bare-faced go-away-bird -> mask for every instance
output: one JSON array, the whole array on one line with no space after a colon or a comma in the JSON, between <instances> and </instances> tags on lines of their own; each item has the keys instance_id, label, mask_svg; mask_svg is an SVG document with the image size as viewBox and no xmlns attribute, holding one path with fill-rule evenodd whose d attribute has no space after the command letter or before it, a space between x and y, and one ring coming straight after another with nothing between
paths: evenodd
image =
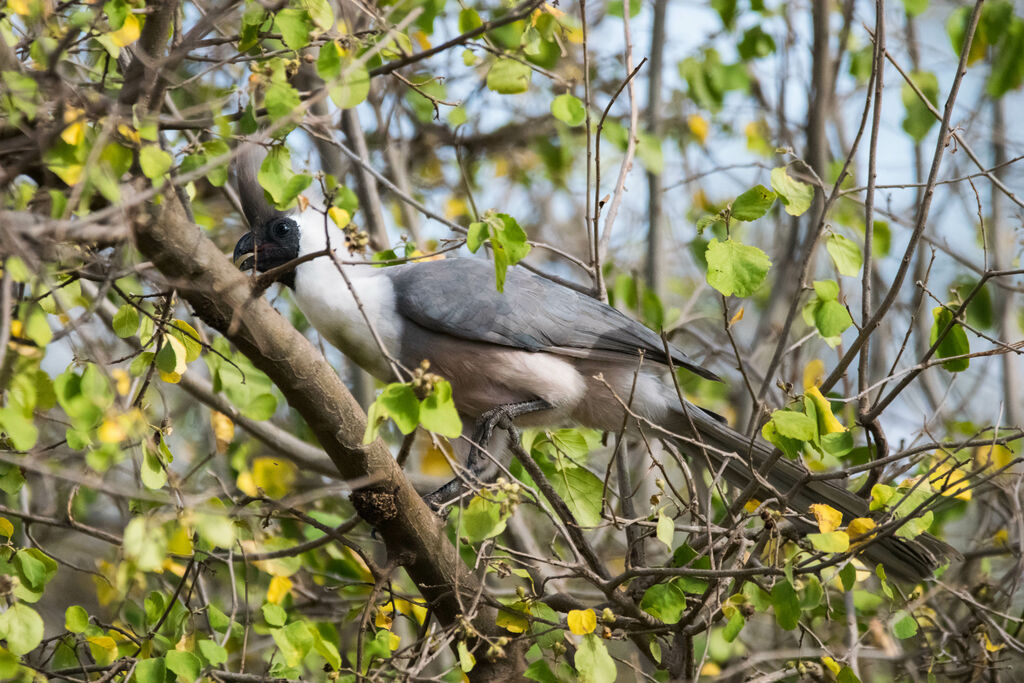
<instances>
[{"instance_id":1,"label":"bare-faced go-away-bird","mask_svg":"<svg viewBox=\"0 0 1024 683\"><path fill-rule=\"evenodd\" d=\"M629 409L639 419L666 431L658 433L696 463L708 464L740 489L756 480L756 498L785 500L799 529L810 530L809 505L822 502L842 512L846 520L869 515L866 501L830 480L812 479L803 464L777 455L769 443L734 430L719 418L680 398L668 372L671 364L712 380L718 378L651 330L603 302L516 266L509 269L503 292L496 291L493 264L481 258L451 258L383 267L343 265L326 256L300 262L278 280L293 291L294 301L323 338L372 375L385 382L396 381L383 348L406 368L429 360L431 370L451 382L454 402L464 421L476 424L477 444L503 418L518 426L560 427L571 423L616 434L625 422L624 398L633 396ZM251 163L236 168L236 182L250 229L235 246L235 263L263 272L313 253L344 247L346 237L315 208L291 212L277 211L268 204ZM913 581L927 577L954 550L926 533L909 540L888 533L868 540L860 552L870 561L884 564L889 574ZM455 483L426 497L435 505L460 488ZM470 452L471 471L483 460ZM767 472L758 473L767 462L773 462Z\"/></svg>"}]
</instances>

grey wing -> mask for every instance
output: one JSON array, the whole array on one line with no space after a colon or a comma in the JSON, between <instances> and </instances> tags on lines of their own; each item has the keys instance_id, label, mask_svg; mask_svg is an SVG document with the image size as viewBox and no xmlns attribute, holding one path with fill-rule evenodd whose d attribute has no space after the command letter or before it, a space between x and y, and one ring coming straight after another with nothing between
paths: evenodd
<instances>
[{"instance_id":1,"label":"grey wing","mask_svg":"<svg viewBox=\"0 0 1024 683\"><path fill-rule=\"evenodd\" d=\"M649 329L602 302L519 268L509 268L503 293L496 291L493 264L481 259L458 258L404 265L383 270L393 282L397 309L401 315L428 329L468 340L481 341L533 351L541 351L584 357L619 355L637 356L641 349L650 360L667 363L661 338ZM693 361L678 348L669 345L673 363L708 379L719 380L717 376Z\"/></svg>"}]
</instances>

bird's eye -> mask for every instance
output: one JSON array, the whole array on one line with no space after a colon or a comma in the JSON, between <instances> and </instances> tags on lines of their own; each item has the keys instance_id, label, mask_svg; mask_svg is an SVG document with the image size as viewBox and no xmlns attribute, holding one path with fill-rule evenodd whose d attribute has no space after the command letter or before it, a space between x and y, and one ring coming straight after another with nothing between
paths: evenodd
<instances>
[{"instance_id":1,"label":"bird's eye","mask_svg":"<svg viewBox=\"0 0 1024 683\"><path fill-rule=\"evenodd\" d=\"M275 238L281 239L287 236L291 231L292 227L289 221L285 220L282 220L275 223L272 227L272 233Z\"/></svg>"}]
</instances>

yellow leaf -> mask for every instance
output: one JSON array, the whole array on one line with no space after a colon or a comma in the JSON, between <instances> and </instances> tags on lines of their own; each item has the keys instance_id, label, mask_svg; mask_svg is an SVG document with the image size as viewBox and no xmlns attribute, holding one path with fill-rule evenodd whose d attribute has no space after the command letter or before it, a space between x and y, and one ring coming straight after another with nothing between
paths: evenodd
<instances>
[{"instance_id":1,"label":"yellow leaf","mask_svg":"<svg viewBox=\"0 0 1024 683\"><path fill-rule=\"evenodd\" d=\"M84 140L86 127L84 121L80 120L69 125L61 132L61 139L69 145L77 147Z\"/></svg>"},{"instance_id":2,"label":"yellow leaf","mask_svg":"<svg viewBox=\"0 0 1024 683\"><path fill-rule=\"evenodd\" d=\"M141 22L137 15L129 13L125 18L124 23L121 28L110 33L109 37L113 44L119 47L125 47L135 42L140 37L141 31Z\"/></svg>"},{"instance_id":3,"label":"yellow leaf","mask_svg":"<svg viewBox=\"0 0 1024 683\"><path fill-rule=\"evenodd\" d=\"M826 504L811 504L810 509L811 513L815 516L821 533L829 533L835 530L841 525L843 516L842 512Z\"/></svg>"},{"instance_id":4,"label":"yellow leaf","mask_svg":"<svg viewBox=\"0 0 1024 683\"><path fill-rule=\"evenodd\" d=\"M8 519L0 517L0 536L3 536L9 538L13 535L14 531L13 525Z\"/></svg>"},{"instance_id":5,"label":"yellow leaf","mask_svg":"<svg viewBox=\"0 0 1024 683\"><path fill-rule=\"evenodd\" d=\"M840 665L831 657L826 656L821 658L822 663L835 675L837 675L840 673L841 669Z\"/></svg>"},{"instance_id":6,"label":"yellow leaf","mask_svg":"<svg viewBox=\"0 0 1024 683\"><path fill-rule=\"evenodd\" d=\"M1011 463L1014 458L1012 451L1001 444L977 447L974 457L978 467L982 469L992 468L997 469L1001 469L1006 467Z\"/></svg>"},{"instance_id":7,"label":"yellow leaf","mask_svg":"<svg viewBox=\"0 0 1024 683\"><path fill-rule=\"evenodd\" d=\"M172 554L187 557L192 555L193 551L192 537L186 528L182 524L177 524L174 531L170 536L168 547L168 552Z\"/></svg>"},{"instance_id":8,"label":"yellow leaf","mask_svg":"<svg viewBox=\"0 0 1024 683\"><path fill-rule=\"evenodd\" d=\"M824 362L820 359L814 359L807 364L804 370L803 379L803 386L806 389L820 385L825 376L825 367Z\"/></svg>"},{"instance_id":9,"label":"yellow leaf","mask_svg":"<svg viewBox=\"0 0 1024 683\"><path fill-rule=\"evenodd\" d=\"M427 35L422 31L417 31L412 34L411 38L418 44L421 50L427 50L431 48L431 43Z\"/></svg>"},{"instance_id":10,"label":"yellow leaf","mask_svg":"<svg viewBox=\"0 0 1024 683\"><path fill-rule=\"evenodd\" d=\"M736 323L742 320L744 315L744 308L742 305L734 315L733 315L728 324L730 328Z\"/></svg>"},{"instance_id":11,"label":"yellow leaf","mask_svg":"<svg viewBox=\"0 0 1024 683\"><path fill-rule=\"evenodd\" d=\"M552 15L554 18L559 19L565 15L565 12L550 4L544 2L543 9L544 11Z\"/></svg>"},{"instance_id":12,"label":"yellow leaf","mask_svg":"<svg viewBox=\"0 0 1024 683\"><path fill-rule=\"evenodd\" d=\"M348 226L351 221L351 214L346 210L333 206L328 209L328 215L337 226L339 228L343 229Z\"/></svg>"},{"instance_id":13,"label":"yellow leaf","mask_svg":"<svg viewBox=\"0 0 1024 683\"><path fill-rule=\"evenodd\" d=\"M710 661L704 664L700 672L700 676L703 677L713 678L721 674L721 667L717 664Z\"/></svg>"},{"instance_id":14,"label":"yellow leaf","mask_svg":"<svg viewBox=\"0 0 1024 683\"><path fill-rule=\"evenodd\" d=\"M692 114L687 117L687 125L690 131L699 142L703 145L707 138L709 131L709 124L707 120L698 114Z\"/></svg>"},{"instance_id":15,"label":"yellow leaf","mask_svg":"<svg viewBox=\"0 0 1024 683\"><path fill-rule=\"evenodd\" d=\"M104 443L113 444L119 443L125 439L127 435L117 419L113 418L108 418L103 422L98 430L97 435L100 441Z\"/></svg>"},{"instance_id":16,"label":"yellow leaf","mask_svg":"<svg viewBox=\"0 0 1024 683\"><path fill-rule=\"evenodd\" d=\"M105 636L95 636L87 638L90 651L97 664L105 666L113 662L117 656L118 652L117 644L112 637Z\"/></svg>"},{"instance_id":17,"label":"yellow leaf","mask_svg":"<svg viewBox=\"0 0 1024 683\"><path fill-rule=\"evenodd\" d=\"M961 466L956 465L956 461L938 451L933 457L933 467L929 475L929 480L934 491L938 492L945 496L967 501L971 501L972 493L968 476Z\"/></svg>"},{"instance_id":18,"label":"yellow leaf","mask_svg":"<svg viewBox=\"0 0 1024 683\"><path fill-rule=\"evenodd\" d=\"M812 386L805 389L805 395L810 397L816 409L818 420L819 431L826 434L846 431L846 429L833 414L830 401L825 397L821 393L817 386Z\"/></svg>"},{"instance_id":19,"label":"yellow leaf","mask_svg":"<svg viewBox=\"0 0 1024 683\"><path fill-rule=\"evenodd\" d=\"M851 520L847 527L847 532L852 541L867 540L862 537L871 532L876 526L875 521L870 518L861 517Z\"/></svg>"},{"instance_id":20,"label":"yellow leaf","mask_svg":"<svg viewBox=\"0 0 1024 683\"><path fill-rule=\"evenodd\" d=\"M414 619L417 623L422 624L427 614L426 608L416 603L400 598L396 598L394 602L398 610L405 615Z\"/></svg>"},{"instance_id":21,"label":"yellow leaf","mask_svg":"<svg viewBox=\"0 0 1024 683\"><path fill-rule=\"evenodd\" d=\"M267 594L267 602L280 606L284 599L291 591L293 584L290 579L284 576L273 576L269 584Z\"/></svg>"},{"instance_id":22,"label":"yellow leaf","mask_svg":"<svg viewBox=\"0 0 1024 683\"><path fill-rule=\"evenodd\" d=\"M993 536L993 541L995 545L1003 547L1008 547L1008 531L1005 527L998 530Z\"/></svg>"},{"instance_id":23,"label":"yellow leaf","mask_svg":"<svg viewBox=\"0 0 1024 683\"><path fill-rule=\"evenodd\" d=\"M988 652L995 652L1003 648L1006 644L995 644L991 641L987 632L982 635L983 636L985 648Z\"/></svg>"},{"instance_id":24,"label":"yellow leaf","mask_svg":"<svg viewBox=\"0 0 1024 683\"><path fill-rule=\"evenodd\" d=\"M576 635L583 635L591 633L595 630L597 622L596 613L591 609L585 610L570 610L567 616L568 625L571 632Z\"/></svg>"},{"instance_id":25,"label":"yellow leaf","mask_svg":"<svg viewBox=\"0 0 1024 683\"><path fill-rule=\"evenodd\" d=\"M234 437L235 431L235 426L231 419L226 415L217 411L212 411L210 419L212 428L216 442L216 448L217 452L222 454L226 452Z\"/></svg>"},{"instance_id":26,"label":"yellow leaf","mask_svg":"<svg viewBox=\"0 0 1024 683\"><path fill-rule=\"evenodd\" d=\"M7 0L7 7L16 14L23 16L29 16L32 9L29 0Z\"/></svg>"},{"instance_id":27,"label":"yellow leaf","mask_svg":"<svg viewBox=\"0 0 1024 683\"><path fill-rule=\"evenodd\" d=\"M745 503L744 507L745 511L749 513L753 513L757 511L758 507L761 505L761 501L752 498Z\"/></svg>"},{"instance_id":28,"label":"yellow leaf","mask_svg":"<svg viewBox=\"0 0 1024 683\"><path fill-rule=\"evenodd\" d=\"M264 494L272 498L281 498L290 493L296 477L296 469L294 464L289 461L268 457L262 457L254 459L251 472L241 472L236 482L240 490L251 496L259 496L259 489L263 490Z\"/></svg>"},{"instance_id":29,"label":"yellow leaf","mask_svg":"<svg viewBox=\"0 0 1024 683\"><path fill-rule=\"evenodd\" d=\"M67 185L72 186L78 184L81 180L84 169L83 164L75 163L64 165L51 164L48 168L64 181Z\"/></svg>"},{"instance_id":30,"label":"yellow leaf","mask_svg":"<svg viewBox=\"0 0 1024 683\"><path fill-rule=\"evenodd\" d=\"M528 610L528 605L522 601L517 601L504 609L500 609L496 618L496 625L501 627L510 632L515 633L524 633L529 627L529 621L523 610Z\"/></svg>"},{"instance_id":31,"label":"yellow leaf","mask_svg":"<svg viewBox=\"0 0 1024 683\"><path fill-rule=\"evenodd\" d=\"M187 352L183 343L177 338L167 334L163 340L172 347L175 353L175 367L173 371L169 372L158 370L161 379L166 382L175 384L180 382L181 377L187 369Z\"/></svg>"},{"instance_id":32,"label":"yellow leaf","mask_svg":"<svg viewBox=\"0 0 1024 683\"><path fill-rule=\"evenodd\" d=\"M389 646L392 651L396 650L399 646L401 642L401 637L397 634L392 632L390 635Z\"/></svg>"},{"instance_id":33,"label":"yellow leaf","mask_svg":"<svg viewBox=\"0 0 1024 683\"><path fill-rule=\"evenodd\" d=\"M381 628L391 630L393 622L393 611L383 609L379 607L375 611L374 623L377 628Z\"/></svg>"},{"instance_id":34,"label":"yellow leaf","mask_svg":"<svg viewBox=\"0 0 1024 683\"><path fill-rule=\"evenodd\" d=\"M460 197L452 196L447 199L444 206L444 213L446 218L453 219L470 214L469 207L466 201Z\"/></svg>"},{"instance_id":35,"label":"yellow leaf","mask_svg":"<svg viewBox=\"0 0 1024 683\"><path fill-rule=\"evenodd\" d=\"M122 123L117 126L118 132L127 139L136 144L140 144L141 141L140 134L128 125Z\"/></svg>"},{"instance_id":36,"label":"yellow leaf","mask_svg":"<svg viewBox=\"0 0 1024 683\"><path fill-rule=\"evenodd\" d=\"M118 368L111 370L111 376L115 382L115 388L120 396L125 396L129 393L131 386L131 377L125 370Z\"/></svg>"}]
</instances>

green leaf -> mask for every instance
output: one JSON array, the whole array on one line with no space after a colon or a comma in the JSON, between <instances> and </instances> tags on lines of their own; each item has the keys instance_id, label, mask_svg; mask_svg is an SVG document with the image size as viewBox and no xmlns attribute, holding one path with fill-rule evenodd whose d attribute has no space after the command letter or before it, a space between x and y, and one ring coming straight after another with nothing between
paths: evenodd
<instances>
[{"instance_id":1,"label":"green leaf","mask_svg":"<svg viewBox=\"0 0 1024 683\"><path fill-rule=\"evenodd\" d=\"M385 387L374 404L380 404L387 416L393 420L400 431L404 434L408 434L415 430L419 422L420 402L411 386L407 384L393 383Z\"/></svg>"},{"instance_id":2,"label":"green leaf","mask_svg":"<svg viewBox=\"0 0 1024 683\"><path fill-rule=\"evenodd\" d=\"M36 592L41 593L49 581L53 579L59 569L56 561L37 548L25 548L18 551L11 560L23 585Z\"/></svg>"},{"instance_id":3,"label":"green leaf","mask_svg":"<svg viewBox=\"0 0 1024 683\"><path fill-rule=\"evenodd\" d=\"M666 516L663 510L659 510L655 536L671 550L675 531L674 522L672 518Z\"/></svg>"},{"instance_id":4,"label":"green leaf","mask_svg":"<svg viewBox=\"0 0 1024 683\"><path fill-rule=\"evenodd\" d=\"M777 433L785 437L802 441L813 441L817 435L817 424L815 419L803 413L786 410L777 410L772 413L772 422Z\"/></svg>"},{"instance_id":5,"label":"green leaf","mask_svg":"<svg viewBox=\"0 0 1024 683\"><path fill-rule=\"evenodd\" d=\"M280 627L284 626L287 620L287 613L281 606L271 603L266 603L261 608L264 619L269 626L276 627Z\"/></svg>"},{"instance_id":6,"label":"green leaf","mask_svg":"<svg viewBox=\"0 0 1024 683\"><path fill-rule=\"evenodd\" d=\"M300 50L308 44L311 33L314 27L314 22L307 11L299 9L281 9L275 17L275 27L282 35L283 41L288 48L295 51Z\"/></svg>"},{"instance_id":7,"label":"green leaf","mask_svg":"<svg viewBox=\"0 0 1024 683\"><path fill-rule=\"evenodd\" d=\"M234 545L236 538L235 526L233 521L226 510L224 514L198 514L195 519L196 529L200 537L214 547L230 548Z\"/></svg>"},{"instance_id":8,"label":"green leaf","mask_svg":"<svg viewBox=\"0 0 1024 683\"><path fill-rule=\"evenodd\" d=\"M759 25L756 25L745 31L742 40L738 43L737 47L740 57L744 60L748 61L765 57L775 52L776 48L775 42L771 35L765 32Z\"/></svg>"},{"instance_id":9,"label":"green leaf","mask_svg":"<svg viewBox=\"0 0 1024 683\"><path fill-rule=\"evenodd\" d=\"M0 408L0 427L6 435L14 449L20 451L27 451L35 446L38 438L38 430L31 419L27 418L17 406L10 405Z\"/></svg>"},{"instance_id":10,"label":"green leaf","mask_svg":"<svg viewBox=\"0 0 1024 683\"><path fill-rule=\"evenodd\" d=\"M459 33L466 33L475 29L483 25L483 22L476 10L469 8L460 11L458 19Z\"/></svg>"},{"instance_id":11,"label":"green leaf","mask_svg":"<svg viewBox=\"0 0 1024 683\"><path fill-rule=\"evenodd\" d=\"M165 660L166 668L177 675L177 680L183 683L192 683L199 678L202 668L202 663L198 657L190 652L171 650L165 654Z\"/></svg>"},{"instance_id":12,"label":"green leaf","mask_svg":"<svg viewBox=\"0 0 1024 683\"><path fill-rule=\"evenodd\" d=\"M851 240L840 234L834 233L827 238L826 247L838 271L842 275L854 277L859 274L863 264L863 258L860 247Z\"/></svg>"},{"instance_id":13,"label":"green leaf","mask_svg":"<svg viewBox=\"0 0 1024 683\"><path fill-rule=\"evenodd\" d=\"M770 175L772 188L776 192L786 211L789 215L800 216L810 208L814 195L814 189L812 185L796 180L788 175L786 168L778 167L772 170Z\"/></svg>"},{"instance_id":14,"label":"green leaf","mask_svg":"<svg viewBox=\"0 0 1024 683\"><path fill-rule=\"evenodd\" d=\"M729 618L729 620L723 630L723 637L725 641L730 643L734 641L745 625L746 621L741 611L737 608Z\"/></svg>"},{"instance_id":15,"label":"green leaf","mask_svg":"<svg viewBox=\"0 0 1024 683\"><path fill-rule=\"evenodd\" d=\"M505 530L506 522L510 515L510 511L500 503L488 500L480 496L475 496L462 515L462 533L473 544L498 535Z\"/></svg>"},{"instance_id":16,"label":"green leaf","mask_svg":"<svg viewBox=\"0 0 1024 683\"><path fill-rule=\"evenodd\" d=\"M827 533L811 533L806 536L816 550L828 553L841 553L846 552L849 548L850 542L849 535L844 531L837 530Z\"/></svg>"},{"instance_id":17,"label":"green leaf","mask_svg":"<svg viewBox=\"0 0 1024 683\"><path fill-rule=\"evenodd\" d=\"M903 0L904 10L909 17L915 17L921 14L928 6L930 0Z\"/></svg>"},{"instance_id":18,"label":"green leaf","mask_svg":"<svg viewBox=\"0 0 1024 683\"><path fill-rule=\"evenodd\" d=\"M823 302L830 301L837 301L839 294L839 287L837 282L833 280L821 280L813 282L813 288L819 300Z\"/></svg>"},{"instance_id":19,"label":"green leaf","mask_svg":"<svg viewBox=\"0 0 1024 683\"><path fill-rule=\"evenodd\" d=\"M752 295L761 286L772 263L763 251L756 247L746 245L731 239L721 242L716 238L711 240L705 253L708 266L707 281L714 288L726 296L746 297Z\"/></svg>"},{"instance_id":20,"label":"green leaf","mask_svg":"<svg viewBox=\"0 0 1024 683\"><path fill-rule=\"evenodd\" d=\"M123 338L127 338L135 335L138 330L140 322L140 315L136 307L130 304L125 304L119 308L113 318L112 324L113 330L118 337Z\"/></svg>"},{"instance_id":21,"label":"green leaf","mask_svg":"<svg viewBox=\"0 0 1024 683\"><path fill-rule=\"evenodd\" d=\"M929 109L920 99L909 84L904 83L901 91L902 99L906 112L902 126L915 142L921 142L938 121ZM938 96L938 80L934 73L928 72L911 72L910 77L933 106L937 104Z\"/></svg>"},{"instance_id":22,"label":"green leaf","mask_svg":"<svg viewBox=\"0 0 1024 683\"><path fill-rule=\"evenodd\" d=\"M165 178L173 164L173 156L156 145L147 145L142 148L139 154L139 162L142 170L146 177L153 181L161 180L161 183L153 183L159 186Z\"/></svg>"},{"instance_id":23,"label":"green leaf","mask_svg":"<svg viewBox=\"0 0 1024 683\"><path fill-rule=\"evenodd\" d=\"M686 595L677 578L669 582L656 584L646 590L640 604L640 608L667 624L673 624L678 622L686 608Z\"/></svg>"},{"instance_id":24,"label":"green leaf","mask_svg":"<svg viewBox=\"0 0 1024 683\"><path fill-rule=\"evenodd\" d=\"M469 672L474 668L476 661L475 656L470 652L464 640L460 640L457 645L457 650L460 668L465 673Z\"/></svg>"},{"instance_id":25,"label":"green leaf","mask_svg":"<svg viewBox=\"0 0 1024 683\"><path fill-rule=\"evenodd\" d=\"M842 584L843 590L847 592L853 589L856 582L856 569L852 562L848 562L839 572L839 576Z\"/></svg>"},{"instance_id":26,"label":"green leaf","mask_svg":"<svg viewBox=\"0 0 1024 683\"><path fill-rule=\"evenodd\" d=\"M273 80L266 91L264 101L267 111L273 122L292 115L297 111L301 104L299 93L285 80Z\"/></svg>"},{"instance_id":27,"label":"green leaf","mask_svg":"<svg viewBox=\"0 0 1024 683\"><path fill-rule=\"evenodd\" d=\"M258 181L263 188L270 196L278 208L287 208L295 199L312 181L312 177L304 174L295 174L292 169L290 152L286 146L279 145L272 148L262 163L258 175Z\"/></svg>"},{"instance_id":28,"label":"green leaf","mask_svg":"<svg viewBox=\"0 0 1024 683\"><path fill-rule=\"evenodd\" d=\"M1019 88L1024 81L1024 19L1015 16L1011 21L1007 23L1005 32L995 47L995 53L986 89L989 95L995 98L999 98L1011 91ZM974 42L985 44L976 37ZM972 55L975 48L972 44Z\"/></svg>"},{"instance_id":29,"label":"green leaf","mask_svg":"<svg viewBox=\"0 0 1024 683\"><path fill-rule=\"evenodd\" d=\"M343 52L338 42L333 40L327 42L320 48L316 64L317 73L326 83L336 79L341 72L341 63Z\"/></svg>"},{"instance_id":30,"label":"green leaf","mask_svg":"<svg viewBox=\"0 0 1024 683\"><path fill-rule=\"evenodd\" d=\"M909 614L902 610L894 614L893 631L895 636L899 639L906 639L912 637L918 633L918 626L916 620Z\"/></svg>"},{"instance_id":31,"label":"green leaf","mask_svg":"<svg viewBox=\"0 0 1024 683\"><path fill-rule=\"evenodd\" d=\"M534 456L535 460L559 496L563 499L577 521L581 526L595 526L601 522L601 511L603 488L602 480L585 468L574 463L567 458L558 456L552 461L542 455Z\"/></svg>"},{"instance_id":32,"label":"green leaf","mask_svg":"<svg viewBox=\"0 0 1024 683\"><path fill-rule=\"evenodd\" d=\"M348 109L356 106L366 100L370 86L370 77L365 65L349 58L345 58L340 65L341 82L330 86L329 93L331 99L340 109Z\"/></svg>"},{"instance_id":33,"label":"green leaf","mask_svg":"<svg viewBox=\"0 0 1024 683\"><path fill-rule=\"evenodd\" d=\"M758 185L741 194L731 205L731 217L737 220L748 222L759 218L766 214L776 199L777 194L761 185Z\"/></svg>"},{"instance_id":34,"label":"green leaf","mask_svg":"<svg viewBox=\"0 0 1024 683\"><path fill-rule=\"evenodd\" d=\"M78 605L71 605L66 609L65 616L65 628L72 633L82 633L89 627L89 616L85 609Z\"/></svg>"},{"instance_id":35,"label":"green leaf","mask_svg":"<svg viewBox=\"0 0 1024 683\"><path fill-rule=\"evenodd\" d=\"M660 175L664 169L664 159L662 149L661 140L659 137L646 132L639 132L636 150L636 155L647 171L654 175Z\"/></svg>"},{"instance_id":36,"label":"green leaf","mask_svg":"<svg viewBox=\"0 0 1024 683\"><path fill-rule=\"evenodd\" d=\"M579 126L585 121L586 115L586 111L582 102L577 98L570 94L562 94L553 99L551 105L551 111L555 118L570 126Z\"/></svg>"},{"instance_id":37,"label":"green leaf","mask_svg":"<svg viewBox=\"0 0 1024 683\"><path fill-rule=\"evenodd\" d=\"M252 397L251 400L242 407L242 413L250 419L260 421L266 420L273 416L276 411L277 403L277 399L273 394L267 393L263 393Z\"/></svg>"},{"instance_id":38,"label":"green leaf","mask_svg":"<svg viewBox=\"0 0 1024 683\"><path fill-rule=\"evenodd\" d=\"M946 358L970 354L969 342L966 333L960 323L956 321L938 346L935 353L937 358ZM930 331L929 344L934 345L939 335L953 320L953 313L946 307L940 306L933 309L933 315L934 321ZM943 363L943 368L950 372L958 372L968 369L970 362L970 358L959 358Z\"/></svg>"},{"instance_id":39,"label":"green leaf","mask_svg":"<svg viewBox=\"0 0 1024 683\"><path fill-rule=\"evenodd\" d=\"M436 383L431 394L426 397L421 403L419 411L419 423L429 431L453 439L462 434L463 426L453 400L451 384L447 381L443 380Z\"/></svg>"},{"instance_id":40,"label":"green leaf","mask_svg":"<svg viewBox=\"0 0 1024 683\"><path fill-rule=\"evenodd\" d=\"M532 69L527 65L516 60L508 58L498 58L487 73L486 84L489 89L500 94L516 94L526 92L529 87L532 75Z\"/></svg>"},{"instance_id":41,"label":"green leaf","mask_svg":"<svg viewBox=\"0 0 1024 683\"><path fill-rule=\"evenodd\" d=\"M226 649L213 641L208 639L198 640L198 647L200 652L210 665L215 666L226 663L228 659L228 653Z\"/></svg>"},{"instance_id":42,"label":"green leaf","mask_svg":"<svg viewBox=\"0 0 1024 683\"><path fill-rule=\"evenodd\" d=\"M574 665L580 675L578 680L582 683L614 683L617 676L617 670L615 662L609 654L603 642L598 635L591 633L583 636L574 658Z\"/></svg>"},{"instance_id":43,"label":"green leaf","mask_svg":"<svg viewBox=\"0 0 1024 683\"><path fill-rule=\"evenodd\" d=\"M476 253L480 247L489 237L489 228L487 222L478 221L470 224L467 234L467 247L471 253Z\"/></svg>"},{"instance_id":44,"label":"green leaf","mask_svg":"<svg viewBox=\"0 0 1024 683\"><path fill-rule=\"evenodd\" d=\"M797 594L793 586L786 580L780 580L773 587L771 593L771 599L777 623L783 630L794 630L798 626L800 614L800 606Z\"/></svg>"},{"instance_id":45,"label":"green leaf","mask_svg":"<svg viewBox=\"0 0 1024 683\"><path fill-rule=\"evenodd\" d=\"M137 568L141 571L156 571L162 568L168 550L168 540L162 525L147 517L135 517L128 524L124 531L123 548L126 558L134 561Z\"/></svg>"},{"instance_id":46,"label":"green leaf","mask_svg":"<svg viewBox=\"0 0 1024 683\"><path fill-rule=\"evenodd\" d=\"M815 325L822 337L829 338L838 336L844 331L851 326L853 322L848 310L837 301L824 301L816 308L814 316Z\"/></svg>"},{"instance_id":47,"label":"green leaf","mask_svg":"<svg viewBox=\"0 0 1024 683\"><path fill-rule=\"evenodd\" d=\"M44 623L39 614L31 607L22 603L15 603L0 615L0 636L6 639L8 650L18 656L24 655L35 649L41 643L44 632Z\"/></svg>"},{"instance_id":48,"label":"green leaf","mask_svg":"<svg viewBox=\"0 0 1024 683\"><path fill-rule=\"evenodd\" d=\"M298 666L309 652L313 644L313 638L307 623L300 621L296 621L283 628L271 630L271 634L283 656L286 664L291 667Z\"/></svg>"},{"instance_id":49,"label":"green leaf","mask_svg":"<svg viewBox=\"0 0 1024 683\"><path fill-rule=\"evenodd\" d=\"M137 683L164 683L166 678L166 664L163 657L146 659L137 662L134 672L134 680Z\"/></svg>"}]
</instances>

